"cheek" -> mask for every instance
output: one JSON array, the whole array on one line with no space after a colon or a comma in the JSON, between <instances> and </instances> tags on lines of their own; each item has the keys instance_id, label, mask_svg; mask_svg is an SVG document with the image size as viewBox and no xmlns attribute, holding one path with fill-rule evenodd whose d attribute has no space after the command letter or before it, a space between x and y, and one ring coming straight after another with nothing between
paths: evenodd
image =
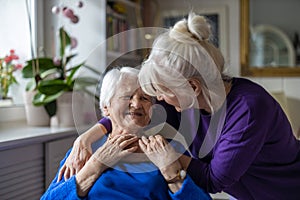
<instances>
[{"instance_id":1,"label":"cheek","mask_svg":"<svg viewBox=\"0 0 300 200\"><path fill-rule=\"evenodd\" d=\"M178 105L178 100L176 96L172 97L166 97L168 96L164 97L164 100L169 104L170 104L174 106Z\"/></svg>"}]
</instances>

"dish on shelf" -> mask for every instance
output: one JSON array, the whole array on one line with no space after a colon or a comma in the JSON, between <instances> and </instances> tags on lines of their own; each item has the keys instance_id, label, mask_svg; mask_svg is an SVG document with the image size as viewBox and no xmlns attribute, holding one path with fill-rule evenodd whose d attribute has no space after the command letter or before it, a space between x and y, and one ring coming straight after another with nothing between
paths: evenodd
<instances>
[{"instance_id":1,"label":"dish on shelf","mask_svg":"<svg viewBox=\"0 0 300 200\"><path fill-rule=\"evenodd\" d=\"M266 66L270 67L274 66L279 67L295 67L295 51L291 41L288 37L282 30L277 27L270 25L257 25L250 30L251 34L250 39L250 56L249 58L250 62L250 66L261 67L266 67Z\"/></svg>"}]
</instances>

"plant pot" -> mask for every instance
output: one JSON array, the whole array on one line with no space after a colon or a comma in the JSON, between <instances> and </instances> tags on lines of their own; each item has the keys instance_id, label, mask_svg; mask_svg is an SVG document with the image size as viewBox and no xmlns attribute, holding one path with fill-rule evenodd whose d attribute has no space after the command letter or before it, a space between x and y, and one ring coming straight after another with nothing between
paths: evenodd
<instances>
[{"instance_id":1,"label":"plant pot","mask_svg":"<svg viewBox=\"0 0 300 200\"><path fill-rule=\"evenodd\" d=\"M83 105L84 101L83 99L84 97L83 93L79 92L66 92L57 99L57 109L56 114L58 122L58 125L62 127L66 127L79 126L83 124L83 120L84 116L83 111Z\"/></svg>"},{"instance_id":2,"label":"plant pot","mask_svg":"<svg viewBox=\"0 0 300 200\"><path fill-rule=\"evenodd\" d=\"M28 91L24 93L24 100L25 112L26 116L27 124L31 126L50 126L50 118L48 114L43 106L35 106L32 104L32 100L34 96L37 93L34 91Z\"/></svg>"},{"instance_id":3,"label":"plant pot","mask_svg":"<svg viewBox=\"0 0 300 200\"><path fill-rule=\"evenodd\" d=\"M13 104L13 99L10 97L8 97L4 99L0 99L0 107L5 106L3 107L8 106L12 106Z\"/></svg>"}]
</instances>

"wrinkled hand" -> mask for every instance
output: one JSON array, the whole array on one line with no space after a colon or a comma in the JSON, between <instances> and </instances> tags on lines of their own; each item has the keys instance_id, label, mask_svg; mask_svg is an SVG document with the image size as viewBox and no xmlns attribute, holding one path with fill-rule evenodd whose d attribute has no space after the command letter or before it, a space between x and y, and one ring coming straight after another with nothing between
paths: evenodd
<instances>
[{"instance_id":1,"label":"wrinkled hand","mask_svg":"<svg viewBox=\"0 0 300 200\"><path fill-rule=\"evenodd\" d=\"M160 135L156 135L154 136L150 136L147 139L144 135L139 141L139 145L142 150L153 163L154 164L160 169L161 169L165 168L173 163L178 160L180 156L168 142Z\"/></svg>"},{"instance_id":2,"label":"wrinkled hand","mask_svg":"<svg viewBox=\"0 0 300 200\"><path fill-rule=\"evenodd\" d=\"M139 146L129 146L131 145L139 139L136 135L124 134L120 134L122 135L109 136L107 140L92 156L92 157L108 167L110 167L114 165L121 159L136 151L138 147Z\"/></svg>"},{"instance_id":3,"label":"wrinkled hand","mask_svg":"<svg viewBox=\"0 0 300 200\"><path fill-rule=\"evenodd\" d=\"M71 152L66 160L66 161L59 171L58 179L57 182L59 182L62 178L63 175L65 180L66 180L70 178L72 176L78 173L89 159L90 158L92 154L92 150L91 145L84 144L79 137L75 141L72 149Z\"/></svg>"}]
</instances>

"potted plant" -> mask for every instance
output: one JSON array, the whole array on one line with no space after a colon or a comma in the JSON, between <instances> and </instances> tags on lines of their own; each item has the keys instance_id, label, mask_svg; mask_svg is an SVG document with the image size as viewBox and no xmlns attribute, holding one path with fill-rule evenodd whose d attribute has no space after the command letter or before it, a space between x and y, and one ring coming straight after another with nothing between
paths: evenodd
<instances>
[{"instance_id":1,"label":"potted plant","mask_svg":"<svg viewBox=\"0 0 300 200\"><path fill-rule=\"evenodd\" d=\"M32 79L28 83L26 89L28 91L35 91L34 98L33 96L32 102L34 106L44 106L49 116L51 117L57 114L59 104L58 102L62 97L68 93L72 97L74 91L84 92L97 98L99 98L89 92L88 87L97 85L98 80L96 78L88 77L75 77L76 73L82 66L90 70L98 75L102 74L91 67L87 66L84 62L74 66L71 65L70 62L76 55L71 52L74 47L72 44L73 37L72 39L62 26L59 30L59 37L60 49L59 58L54 58L44 57L32 59L27 61L22 71L23 77ZM69 126L74 125L71 121L64 125Z\"/></svg>"},{"instance_id":2,"label":"potted plant","mask_svg":"<svg viewBox=\"0 0 300 200\"><path fill-rule=\"evenodd\" d=\"M14 49L11 49L9 54L2 58L0 58L0 105L11 105L13 104L13 100L12 98L8 96L9 90L12 85L18 83L16 79L14 74L17 70L21 70L22 68L22 64L18 63L19 58L20 57L16 54Z\"/></svg>"}]
</instances>

